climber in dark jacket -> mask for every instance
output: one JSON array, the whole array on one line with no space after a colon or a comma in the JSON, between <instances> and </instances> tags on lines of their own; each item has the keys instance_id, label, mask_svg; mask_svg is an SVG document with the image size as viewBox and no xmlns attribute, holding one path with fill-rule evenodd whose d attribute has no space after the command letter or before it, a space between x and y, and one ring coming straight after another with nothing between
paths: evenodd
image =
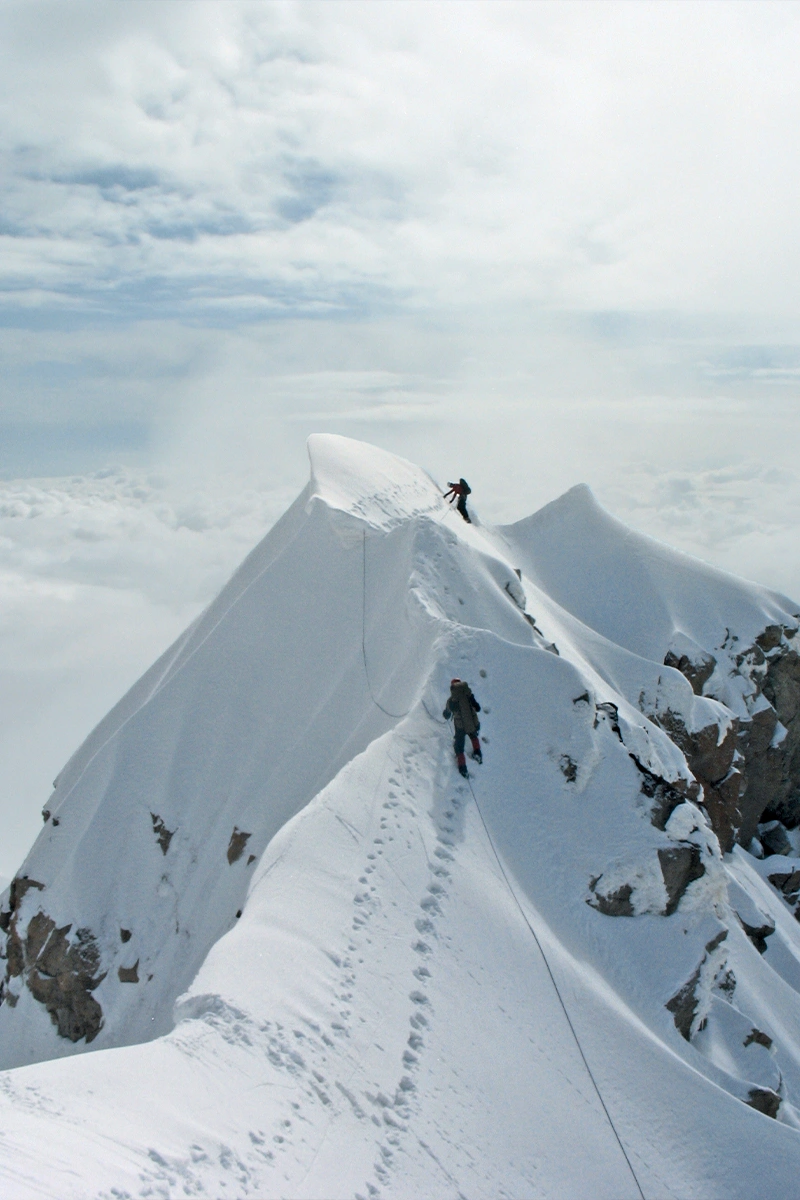
<instances>
[{"instance_id":1,"label":"climber in dark jacket","mask_svg":"<svg viewBox=\"0 0 800 1200\"><path fill-rule=\"evenodd\" d=\"M452 717L454 722L454 747L459 772L466 778L467 770L464 749L466 736L470 736L474 760L481 764L482 758L480 742L477 735L481 725L476 714L482 710L467 682L455 678L451 680L450 695L442 715L446 720Z\"/></svg>"},{"instance_id":2,"label":"climber in dark jacket","mask_svg":"<svg viewBox=\"0 0 800 1200\"><path fill-rule=\"evenodd\" d=\"M472 492L466 480L462 477L457 483L449 482L449 491L443 494L445 499L450 500L457 498L457 508L463 518L467 523L471 523L471 519L467 512L466 501L466 497Z\"/></svg>"}]
</instances>

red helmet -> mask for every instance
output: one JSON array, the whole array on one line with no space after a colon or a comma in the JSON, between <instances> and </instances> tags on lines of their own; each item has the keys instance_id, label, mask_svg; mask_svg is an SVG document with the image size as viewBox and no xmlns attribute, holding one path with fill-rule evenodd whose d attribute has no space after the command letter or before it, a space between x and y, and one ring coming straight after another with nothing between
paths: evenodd
<instances>
[{"instance_id":1,"label":"red helmet","mask_svg":"<svg viewBox=\"0 0 800 1200\"><path fill-rule=\"evenodd\" d=\"M458 678L454 678L452 679L451 680L451 687L455 685L460 683L462 681Z\"/></svg>"}]
</instances>

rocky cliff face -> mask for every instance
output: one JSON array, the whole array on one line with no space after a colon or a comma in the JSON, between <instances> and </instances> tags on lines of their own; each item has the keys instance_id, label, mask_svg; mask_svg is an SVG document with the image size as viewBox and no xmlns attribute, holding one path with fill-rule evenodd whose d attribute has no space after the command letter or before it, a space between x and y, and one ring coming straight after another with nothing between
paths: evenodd
<instances>
[{"instance_id":1,"label":"rocky cliff face","mask_svg":"<svg viewBox=\"0 0 800 1200\"><path fill-rule=\"evenodd\" d=\"M800 655L798 651L798 627L769 624L751 644L739 650L736 636L729 633L716 658L710 654L691 656L668 651L664 663L681 671L697 694L708 696L730 707L732 695L738 702L729 708L732 726L720 740L716 724L689 734L680 716L668 711L657 716L658 722L685 754L689 766L703 790L702 802L724 851L730 851L735 841L747 849L756 837L760 823L778 821L789 830L800 826Z\"/></svg>"},{"instance_id":2,"label":"rocky cliff face","mask_svg":"<svg viewBox=\"0 0 800 1200\"><path fill-rule=\"evenodd\" d=\"M96 939L89 928L79 928L71 938L71 924L56 928L56 922L37 905L27 921L21 920L26 895L43 891L44 885L26 876L13 879L9 892L9 907L0 913L0 926L7 931L5 977L0 985L0 1000L16 1008L23 986L43 1006L60 1036L74 1043L84 1039L88 1045L96 1037L102 1026L102 1009L92 994L106 975L100 968L100 953Z\"/></svg>"}]
</instances>

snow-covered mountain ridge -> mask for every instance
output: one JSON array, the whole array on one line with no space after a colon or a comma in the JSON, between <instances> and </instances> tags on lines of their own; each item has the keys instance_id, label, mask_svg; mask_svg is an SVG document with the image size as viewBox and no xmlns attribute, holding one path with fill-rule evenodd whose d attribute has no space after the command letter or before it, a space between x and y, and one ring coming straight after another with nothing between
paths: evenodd
<instances>
[{"instance_id":1,"label":"snow-covered mountain ridge","mask_svg":"<svg viewBox=\"0 0 800 1200\"><path fill-rule=\"evenodd\" d=\"M312 437L310 484L208 609L102 722L59 775L40 836L4 898L5 964L0 1037L2 1111L0 1175L12 1195L700 1196L789 1194L800 1162L800 927L792 914L800 892L800 667L797 605L626 530L580 486L518 525L495 530L463 523L432 480L412 464L345 438ZM484 763L466 786L455 773L450 732L440 717L451 675L467 677L483 705ZM552 981L530 930L535 930L554 972Z\"/></svg>"}]
</instances>

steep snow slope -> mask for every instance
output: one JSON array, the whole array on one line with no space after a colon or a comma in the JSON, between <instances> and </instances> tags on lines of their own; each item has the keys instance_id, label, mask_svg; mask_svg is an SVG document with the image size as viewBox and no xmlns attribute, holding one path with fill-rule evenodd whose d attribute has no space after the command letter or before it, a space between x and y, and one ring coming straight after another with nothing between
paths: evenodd
<instances>
[{"instance_id":1,"label":"steep snow slope","mask_svg":"<svg viewBox=\"0 0 800 1200\"><path fill-rule=\"evenodd\" d=\"M8 1071L1 1075L0 1178L13 1196L89 1195L749 1197L792 1194L800 1157L800 929L771 875L800 867L790 854L758 861L738 846L723 856L713 825L712 785L696 764L732 760L741 713L714 696L695 694L698 663L707 689L721 673L717 613L745 648L768 628L786 629L767 653L789 662L795 618L790 603L627 533L580 491L508 530L468 526L444 506L436 485L412 465L344 438L311 439L311 484L204 615L109 716L60 775L47 824L7 898L7 984L0 1012L0 1046ZM484 764L466 785L457 775L441 710L451 674L469 678L483 704ZM749 715L755 667L743 658L725 684ZM671 646L685 653L684 673L662 662Z\"/></svg>"},{"instance_id":2,"label":"steep snow slope","mask_svg":"<svg viewBox=\"0 0 800 1200\"><path fill-rule=\"evenodd\" d=\"M530 578L562 608L619 646L661 664L676 635L691 639L700 647L718 647L732 629L748 646L767 624L792 620L798 609L787 598L736 578L632 530L601 508L586 485L579 485L532 516L501 530L521 559Z\"/></svg>"}]
</instances>

